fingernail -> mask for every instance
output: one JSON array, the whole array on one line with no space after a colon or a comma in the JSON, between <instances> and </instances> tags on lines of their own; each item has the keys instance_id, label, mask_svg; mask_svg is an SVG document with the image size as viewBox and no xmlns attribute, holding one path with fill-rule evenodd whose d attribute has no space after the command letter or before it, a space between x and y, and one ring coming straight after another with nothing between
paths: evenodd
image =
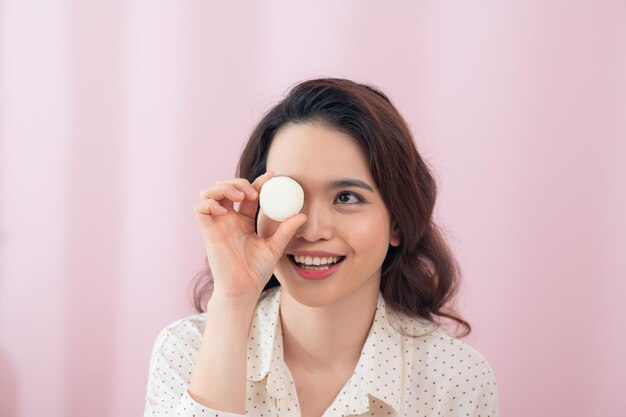
<instances>
[{"instance_id":1,"label":"fingernail","mask_svg":"<svg viewBox=\"0 0 626 417\"><path fill-rule=\"evenodd\" d=\"M254 195L256 194L256 189L252 187L250 187L249 186L248 191Z\"/></svg>"}]
</instances>

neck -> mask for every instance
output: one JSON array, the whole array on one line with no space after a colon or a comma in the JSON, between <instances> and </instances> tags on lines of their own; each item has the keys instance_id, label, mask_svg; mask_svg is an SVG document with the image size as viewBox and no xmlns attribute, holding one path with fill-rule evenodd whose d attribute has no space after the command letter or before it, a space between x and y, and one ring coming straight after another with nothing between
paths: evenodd
<instances>
[{"instance_id":1,"label":"neck","mask_svg":"<svg viewBox=\"0 0 626 417\"><path fill-rule=\"evenodd\" d=\"M290 367L294 366L307 372L322 372L351 371L355 368L368 335L374 318L378 302L379 280L371 280L355 291L334 303L320 307L311 307L301 304L295 300L285 291L281 290L280 317L283 334L284 360Z\"/></svg>"}]
</instances>

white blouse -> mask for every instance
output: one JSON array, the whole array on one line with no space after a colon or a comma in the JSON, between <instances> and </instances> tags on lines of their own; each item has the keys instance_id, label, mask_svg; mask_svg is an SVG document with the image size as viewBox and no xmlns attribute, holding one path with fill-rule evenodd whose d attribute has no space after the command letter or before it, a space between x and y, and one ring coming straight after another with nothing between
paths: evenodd
<instances>
[{"instance_id":1,"label":"white blouse","mask_svg":"<svg viewBox=\"0 0 626 417\"><path fill-rule=\"evenodd\" d=\"M467 343L452 336L443 329L425 320L411 318L387 308L381 292L373 323L353 374L321 417L335 417L360 415L369 416L498 417L499 413L498 395L494 372L485 358ZM246 415L257 417L300 417L299 403L291 374L283 358L283 334L279 317L280 285L264 291L259 298L251 323L247 347L247 386ZM207 313L201 313L178 320L161 330L157 337L153 348L148 378L144 417L160 416L209 417L241 417L242 415L212 409L195 402L188 394L187 389L201 342ZM399 327L417 337L404 336L398 331Z\"/></svg>"}]
</instances>

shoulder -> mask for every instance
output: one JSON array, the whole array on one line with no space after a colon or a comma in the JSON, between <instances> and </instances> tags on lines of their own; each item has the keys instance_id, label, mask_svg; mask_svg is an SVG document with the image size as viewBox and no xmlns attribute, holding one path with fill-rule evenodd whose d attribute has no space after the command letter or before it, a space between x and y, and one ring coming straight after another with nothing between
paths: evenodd
<instances>
[{"instance_id":1,"label":"shoulder","mask_svg":"<svg viewBox=\"0 0 626 417\"><path fill-rule=\"evenodd\" d=\"M410 318L406 316L400 320L402 331L416 337L403 336L404 353L413 364L413 369L424 374L432 373L436 379L468 383L477 382L487 385L495 385L495 375L491 365L485 356L467 342L454 336L444 328L422 319Z\"/></svg>"},{"instance_id":2,"label":"shoulder","mask_svg":"<svg viewBox=\"0 0 626 417\"><path fill-rule=\"evenodd\" d=\"M495 373L487 358L469 343L454 336L442 327L438 326L432 330L416 337L403 337L404 359L409 368L407 373L410 379L408 383L415 398L432 398L431 387L443 397L439 400L447 406L445 411L449 410L469 412L471 416L487 416L494 417L499 415L498 390Z\"/></svg>"},{"instance_id":3,"label":"shoulder","mask_svg":"<svg viewBox=\"0 0 626 417\"><path fill-rule=\"evenodd\" d=\"M153 351L166 349L170 347L173 347L179 350L188 351L193 347L195 351L201 344L207 317L207 313L203 312L184 317L176 320L168 324L159 331L155 341ZM280 289L280 287L276 286L264 291L260 296L255 309L254 316L259 315L259 312L266 313L266 310L277 303ZM193 350L188 353L193 354Z\"/></svg>"},{"instance_id":4,"label":"shoulder","mask_svg":"<svg viewBox=\"0 0 626 417\"><path fill-rule=\"evenodd\" d=\"M491 380L495 381L493 370L487 358L474 347L464 340L451 335L446 331L440 328L433 335L432 343L433 349L433 353L436 353L442 365L449 364L450 368L453 366L458 370L457 374L466 374L464 376L487 381Z\"/></svg>"},{"instance_id":5,"label":"shoulder","mask_svg":"<svg viewBox=\"0 0 626 417\"><path fill-rule=\"evenodd\" d=\"M159 332L154 343L153 351L176 350L185 352L192 357L194 353L199 348L202 338L206 321L206 313L200 313L198 314L190 315L176 320L163 327Z\"/></svg>"}]
</instances>

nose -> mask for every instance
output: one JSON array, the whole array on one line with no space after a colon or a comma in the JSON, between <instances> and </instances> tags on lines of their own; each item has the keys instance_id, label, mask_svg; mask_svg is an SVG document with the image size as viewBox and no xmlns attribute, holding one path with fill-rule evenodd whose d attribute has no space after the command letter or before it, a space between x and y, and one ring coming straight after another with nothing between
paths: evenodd
<instances>
[{"instance_id":1,"label":"nose","mask_svg":"<svg viewBox=\"0 0 626 417\"><path fill-rule=\"evenodd\" d=\"M329 240L333 237L332 219L330 214L323 208L319 207L315 208L313 204L308 204L305 198L305 203L300 211L307 215L307 220L296 230L295 237L307 240L311 243L320 239Z\"/></svg>"}]
</instances>

